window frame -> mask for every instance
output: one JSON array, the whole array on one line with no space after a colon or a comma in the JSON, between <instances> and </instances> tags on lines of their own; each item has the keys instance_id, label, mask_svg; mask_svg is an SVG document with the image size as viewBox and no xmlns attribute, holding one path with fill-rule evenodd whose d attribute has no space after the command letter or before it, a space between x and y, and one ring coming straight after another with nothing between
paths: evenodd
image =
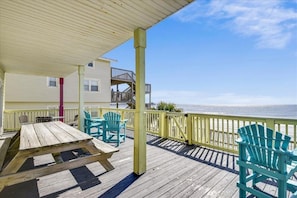
<instances>
[{"instance_id":1,"label":"window frame","mask_svg":"<svg viewBox=\"0 0 297 198\"><path fill-rule=\"evenodd\" d=\"M91 62L87 64L87 67L90 68L94 68L94 62Z\"/></svg>"},{"instance_id":2,"label":"window frame","mask_svg":"<svg viewBox=\"0 0 297 198\"><path fill-rule=\"evenodd\" d=\"M98 79L84 79L84 91L88 92L99 93L101 92L101 81ZM91 89L94 87L98 88L94 90L95 89ZM96 85L92 84L93 81L93 83L96 82ZM89 88L86 88L87 87Z\"/></svg>"},{"instance_id":3,"label":"window frame","mask_svg":"<svg viewBox=\"0 0 297 198\"><path fill-rule=\"evenodd\" d=\"M47 77L47 86L50 88L54 88L58 87L58 85L57 78L55 77ZM56 85L51 84L54 82L53 79L55 79L55 84Z\"/></svg>"}]
</instances>

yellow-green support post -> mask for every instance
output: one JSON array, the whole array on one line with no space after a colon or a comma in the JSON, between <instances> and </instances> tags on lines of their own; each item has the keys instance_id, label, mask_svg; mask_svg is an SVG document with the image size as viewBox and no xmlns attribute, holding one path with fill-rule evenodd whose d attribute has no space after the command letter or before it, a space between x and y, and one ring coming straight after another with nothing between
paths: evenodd
<instances>
[{"instance_id":1,"label":"yellow-green support post","mask_svg":"<svg viewBox=\"0 0 297 198\"><path fill-rule=\"evenodd\" d=\"M158 111L161 112L160 115L160 127L159 131L160 129L160 134L162 135L159 135L163 138L168 138L167 122L166 113L165 111Z\"/></svg>"},{"instance_id":2,"label":"yellow-green support post","mask_svg":"<svg viewBox=\"0 0 297 198\"><path fill-rule=\"evenodd\" d=\"M275 132L275 122L274 121L276 120L272 119L268 119L270 118L266 119L266 123L267 127L271 129Z\"/></svg>"},{"instance_id":3,"label":"yellow-green support post","mask_svg":"<svg viewBox=\"0 0 297 198\"><path fill-rule=\"evenodd\" d=\"M79 67L78 65L79 84L79 116L78 129L81 129L79 130L84 131L84 100L84 66L80 65Z\"/></svg>"},{"instance_id":4,"label":"yellow-green support post","mask_svg":"<svg viewBox=\"0 0 297 198\"><path fill-rule=\"evenodd\" d=\"M103 112L102 108L100 108L98 109L99 113L98 115L101 119L103 116Z\"/></svg>"},{"instance_id":5,"label":"yellow-green support post","mask_svg":"<svg viewBox=\"0 0 297 198\"><path fill-rule=\"evenodd\" d=\"M194 123L193 121L192 116L191 114L187 114L186 118L187 120L187 130L186 130L188 142L187 143L188 145L192 145L192 124Z\"/></svg>"},{"instance_id":6,"label":"yellow-green support post","mask_svg":"<svg viewBox=\"0 0 297 198\"><path fill-rule=\"evenodd\" d=\"M203 143L210 144L210 119L211 118L207 117L205 119L205 139L203 138L201 138L201 142ZM203 133L201 129L200 137L203 137Z\"/></svg>"},{"instance_id":7,"label":"yellow-green support post","mask_svg":"<svg viewBox=\"0 0 297 198\"><path fill-rule=\"evenodd\" d=\"M120 113L122 121L124 118L125 120L125 115L124 117L125 111L121 110Z\"/></svg>"},{"instance_id":8,"label":"yellow-green support post","mask_svg":"<svg viewBox=\"0 0 297 198\"><path fill-rule=\"evenodd\" d=\"M135 50L136 76L136 90L135 88L136 96L136 100L135 119L134 123L135 127L134 136L134 172L138 175L143 174L146 170L146 144L145 111L145 58L146 36L146 31L140 28L139 28L134 31L134 46Z\"/></svg>"}]
</instances>

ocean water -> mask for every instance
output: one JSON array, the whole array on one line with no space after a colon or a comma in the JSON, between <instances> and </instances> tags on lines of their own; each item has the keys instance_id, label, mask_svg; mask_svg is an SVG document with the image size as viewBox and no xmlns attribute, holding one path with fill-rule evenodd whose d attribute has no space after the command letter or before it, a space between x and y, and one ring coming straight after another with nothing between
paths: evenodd
<instances>
[{"instance_id":1,"label":"ocean water","mask_svg":"<svg viewBox=\"0 0 297 198\"><path fill-rule=\"evenodd\" d=\"M176 107L179 108L183 109L183 112L188 113L197 113L216 114L229 115L250 116L261 117L282 118L288 118L297 119L297 105L274 105L252 106L230 106L208 105L193 105L181 104L177 104Z\"/></svg>"},{"instance_id":2,"label":"ocean water","mask_svg":"<svg viewBox=\"0 0 297 198\"><path fill-rule=\"evenodd\" d=\"M229 115L242 116L261 117L270 118L268 117L275 118L297 119L297 105L276 105L242 106L236 106L206 105L200 105L180 104L176 104L176 107L182 109L184 113L199 113L210 114ZM119 104L119 108L127 108L127 105L123 104ZM116 105L113 104L109 106L112 108L116 108Z\"/></svg>"}]
</instances>

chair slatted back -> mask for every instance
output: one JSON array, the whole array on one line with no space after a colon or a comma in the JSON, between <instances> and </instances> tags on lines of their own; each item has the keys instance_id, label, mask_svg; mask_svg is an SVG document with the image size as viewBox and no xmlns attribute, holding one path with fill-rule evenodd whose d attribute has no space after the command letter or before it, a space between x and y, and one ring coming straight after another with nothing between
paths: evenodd
<instances>
[{"instance_id":1,"label":"chair slatted back","mask_svg":"<svg viewBox=\"0 0 297 198\"><path fill-rule=\"evenodd\" d=\"M275 132L275 136L273 130L268 128L264 128L264 126L256 124L252 124L254 125L249 125L238 129L238 132L242 140L242 144L245 145L249 156L246 160L258 165L267 167L271 169L281 171L279 167L283 167L279 163L279 161L286 161L286 159L279 160L282 157L287 157L286 152L288 151L288 147L290 142L290 137L279 132Z\"/></svg>"},{"instance_id":2,"label":"chair slatted back","mask_svg":"<svg viewBox=\"0 0 297 198\"><path fill-rule=\"evenodd\" d=\"M84 110L85 118L89 120L91 119L91 116L89 112L85 111Z\"/></svg>"},{"instance_id":3,"label":"chair slatted back","mask_svg":"<svg viewBox=\"0 0 297 198\"><path fill-rule=\"evenodd\" d=\"M89 112L85 111L84 112L85 117L84 122L84 127L87 128L91 126L92 122L92 118Z\"/></svg>"},{"instance_id":4,"label":"chair slatted back","mask_svg":"<svg viewBox=\"0 0 297 198\"><path fill-rule=\"evenodd\" d=\"M108 112L103 115L103 116L106 122L106 126L109 131L118 130L119 130L120 126L121 119L121 115L117 113L113 112Z\"/></svg>"},{"instance_id":5,"label":"chair slatted back","mask_svg":"<svg viewBox=\"0 0 297 198\"><path fill-rule=\"evenodd\" d=\"M26 115L20 115L19 117L19 121L21 124L26 123L30 122L28 120L28 116Z\"/></svg>"}]
</instances>

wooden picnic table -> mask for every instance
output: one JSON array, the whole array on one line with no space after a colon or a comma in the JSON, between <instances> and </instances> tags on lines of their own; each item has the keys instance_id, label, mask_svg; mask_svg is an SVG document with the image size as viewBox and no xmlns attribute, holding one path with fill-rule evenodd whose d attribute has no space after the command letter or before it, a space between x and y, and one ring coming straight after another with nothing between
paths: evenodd
<instances>
[{"instance_id":1,"label":"wooden picnic table","mask_svg":"<svg viewBox=\"0 0 297 198\"><path fill-rule=\"evenodd\" d=\"M6 186L26 181L57 172L83 166L90 163L98 161L108 172L114 168L108 160L112 155L113 153L118 151L118 149L111 146L80 131L79 130L59 121L55 121L49 122L22 125L19 139L19 147L16 152L11 151L7 157L11 159L5 164L0 174L0 191ZM52 154L56 162L54 164L39 168L35 168L20 172L17 172L27 159L36 156L43 155L45 154ZM60 155L61 152L73 150L82 148L91 154L83 156L70 161L63 161Z\"/></svg>"}]
</instances>

